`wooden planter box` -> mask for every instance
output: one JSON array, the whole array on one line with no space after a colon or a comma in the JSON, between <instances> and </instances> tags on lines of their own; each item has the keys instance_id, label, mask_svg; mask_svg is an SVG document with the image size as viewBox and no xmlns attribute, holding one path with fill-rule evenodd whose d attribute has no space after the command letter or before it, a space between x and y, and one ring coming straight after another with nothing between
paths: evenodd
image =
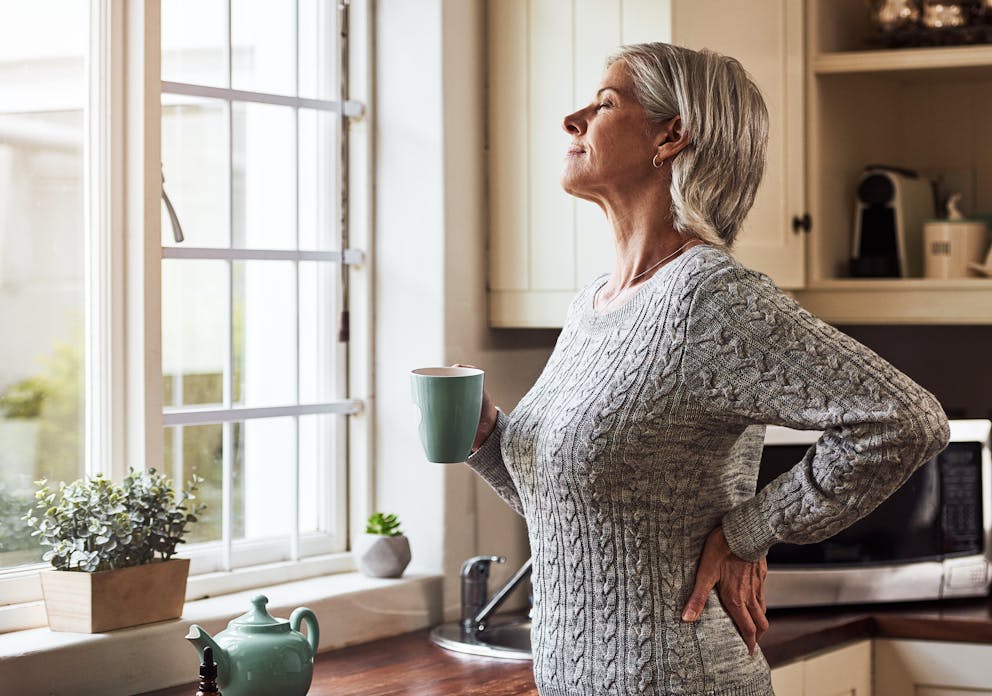
<instances>
[{"instance_id":1,"label":"wooden planter box","mask_svg":"<svg viewBox=\"0 0 992 696\"><path fill-rule=\"evenodd\" d=\"M140 566L90 573L78 571L44 571L40 574L50 630L93 633L178 618L182 613L190 560L173 558Z\"/></svg>"}]
</instances>

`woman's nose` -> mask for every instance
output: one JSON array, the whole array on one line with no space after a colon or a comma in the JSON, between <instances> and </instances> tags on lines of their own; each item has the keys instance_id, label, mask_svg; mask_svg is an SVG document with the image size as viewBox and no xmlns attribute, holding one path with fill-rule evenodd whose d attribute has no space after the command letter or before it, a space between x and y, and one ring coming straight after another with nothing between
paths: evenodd
<instances>
[{"instance_id":1,"label":"woman's nose","mask_svg":"<svg viewBox=\"0 0 992 696\"><path fill-rule=\"evenodd\" d=\"M561 123L563 128L569 135L582 135L585 131L585 121L581 117L581 111L566 115Z\"/></svg>"}]
</instances>

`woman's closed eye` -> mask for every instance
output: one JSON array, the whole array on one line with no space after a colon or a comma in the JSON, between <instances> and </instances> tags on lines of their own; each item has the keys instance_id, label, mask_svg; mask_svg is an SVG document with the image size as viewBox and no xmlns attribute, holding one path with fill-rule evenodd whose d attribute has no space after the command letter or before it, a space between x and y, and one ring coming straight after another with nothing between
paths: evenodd
<instances>
[{"instance_id":1,"label":"woman's closed eye","mask_svg":"<svg viewBox=\"0 0 992 696\"><path fill-rule=\"evenodd\" d=\"M608 108L612 108L613 106L612 102L608 101L604 101L597 105L596 110L597 112Z\"/></svg>"}]
</instances>

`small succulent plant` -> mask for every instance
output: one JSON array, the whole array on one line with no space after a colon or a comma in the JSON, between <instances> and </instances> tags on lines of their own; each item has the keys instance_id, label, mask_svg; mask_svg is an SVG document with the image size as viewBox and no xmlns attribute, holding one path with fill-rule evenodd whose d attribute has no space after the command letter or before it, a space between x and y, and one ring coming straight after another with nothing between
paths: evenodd
<instances>
[{"instance_id":1,"label":"small succulent plant","mask_svg":"<svg viewBox=\"0 0 992 696\"><path fill-rule=\"evenodd\" d=\"M368 518L365 533L390 537L395 536L400 536L402 533L399 528L400 524L395 514L386 514L375 512Z\"/></svg>"},{"instance_id":2,"label":"small succulent plant","mask_svg":"<svg viewBox=\"0 0 992 696\"><path fill-rule=\"evenodd\" d=\"M157 553L165 561L175 554L177 545L183 543L187 525L196 522L206 505L194 503L195 493L204 479L194 474L184 490L177 495L170 479L151 468L146 471L131 470L119 486L101 475L60 484L54 491L45 480L37 481L36 504L23 518L33 530L31 536L38 536L42 546L50 548L42 557L57 569L93 572L152 563Z\"/></svg>"}]
</instances>

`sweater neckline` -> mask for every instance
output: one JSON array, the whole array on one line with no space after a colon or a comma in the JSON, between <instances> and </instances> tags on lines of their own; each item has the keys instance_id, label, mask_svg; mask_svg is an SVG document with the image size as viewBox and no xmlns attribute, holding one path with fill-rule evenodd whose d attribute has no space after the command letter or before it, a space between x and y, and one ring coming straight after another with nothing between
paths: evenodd
<instances>
[{"instance_id":1,"label":"sweater neckline","mask_svg":"<svg viewBox=\"0 0 992 696\"><path fill-rule=\"evenodd\" d=\"M605 273L595 279L589 287L588 295L583 303L583 315L586 325L591 328L609 328L621 325L631 316L637 314L647 298L654 294L653 289L661 285L665 278L679 269L701 249L709 249L714 247L705 243L692 246L670 262L663 265L642 284L625 303L614 309L604 313L597 312L594 307L596 294L608 281L611 273Z\"/></svg>"}]
</instances>

